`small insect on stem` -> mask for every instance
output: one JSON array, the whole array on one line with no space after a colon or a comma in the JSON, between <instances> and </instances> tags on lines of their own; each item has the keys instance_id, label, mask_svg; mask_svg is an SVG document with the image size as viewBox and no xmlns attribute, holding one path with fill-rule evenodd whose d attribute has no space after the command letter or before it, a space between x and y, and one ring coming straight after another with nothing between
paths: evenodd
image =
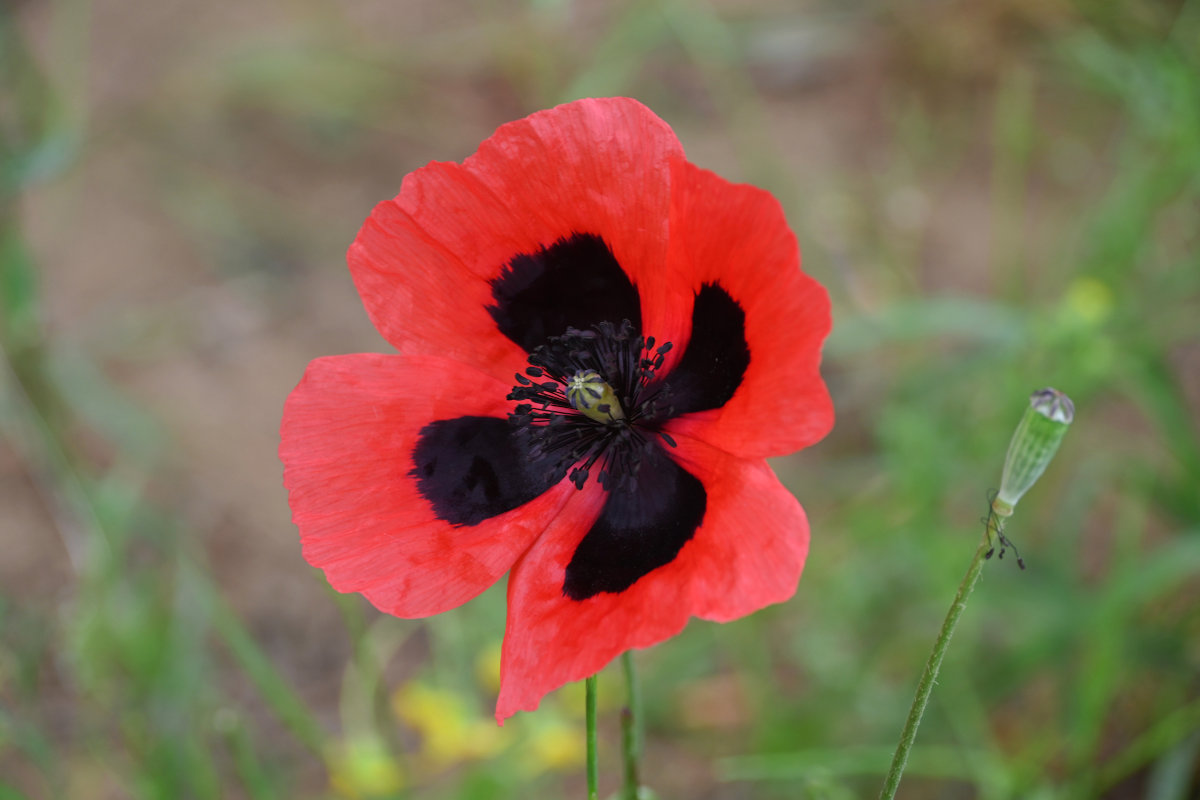
<instances>
[{"instance_id":1,"label":"small insect on stem","mask_svg":"<svg viewBox=\"0 0 1200 800\"><path fill-rule=\"evenodd\" d=\"M1003 559L1007 550L1012 550L1020 569L1026 569L1026 565L1015 544L1006 536L1004 529L1007 518L1011 513L1011 509L1007 515L1002 503L998 509L996 501L997 491L991 490L988 496L989 506L987 514L982 520L989 533L989 539L995 542L984 555L984 559L990 559L994 554L999 559Z\"/></svg>"}]
</instances>

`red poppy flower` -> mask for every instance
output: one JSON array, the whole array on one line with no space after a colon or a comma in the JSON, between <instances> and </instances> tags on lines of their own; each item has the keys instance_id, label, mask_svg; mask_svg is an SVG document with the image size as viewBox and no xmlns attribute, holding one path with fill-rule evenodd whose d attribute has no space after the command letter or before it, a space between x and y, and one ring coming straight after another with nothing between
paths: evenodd
<instances>
[{"instance_id":1,"label":"red poppy flower","mask_svg":"<svg viewBox=\"0 0 1200 800\"><path fill-rule=\"evenodd\" d=\"M672 130L639 102L619 98L580 100L503 126L463 163L433 163L405 177L399 196L376 206L348 252L350 271L372 321L399 354L334 356L313 361L286 403L281 433L286 486L306 558L341 592L358 591L386 613L408 618L437 614L470 600L510 571L498 719L536 707L545 692L595 673L624 650L650 646L678 633L691 616L724 622L788 598L795 590L808 549L805 513L763 459L813 444L831 428L834 412L817 368L831 316L825 290L800 271L798 248L776 200L760 189L728 182L687 162Z\"/></svg>"}]
</instances>

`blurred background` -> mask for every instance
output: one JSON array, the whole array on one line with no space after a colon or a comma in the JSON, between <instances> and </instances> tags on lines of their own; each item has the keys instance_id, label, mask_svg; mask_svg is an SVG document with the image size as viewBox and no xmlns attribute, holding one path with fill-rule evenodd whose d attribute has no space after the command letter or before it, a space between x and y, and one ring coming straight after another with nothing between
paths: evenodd
<instances>
[{"instance_id":1,"label":"blurred background","mask_svg":"<svg viewBox=\"0 0 1200 800\"><path fill-rule=\"evenodd\" d=\"M733 625L692 624L683 635L639 656L647 707L646 781L664 798L856 798L876 795L930 645L975 546L1010 435L1033 390L1052 384L1074 398L1078 417L1051 469L1021 504L1008 529L1029 566L989 562L952 645L899 796L910 798L1200 798L1200 3L1195 0L906 0L899 2L500 0L7 0L0 16L0 798L583 798L583 689L569 686L500 729L493 723L504 588L426 622L383 618L357 596L336 596L302 559L275 456L282 402L313 357L388 348L365 318L343 256L368 211L427 160L462 160L501 123L582 95L637 96L672 125L695 163L776 193L800 239L806 269L830 289L836 314L824 368L840 417L825 442L774 465L810 513L814 541L797 597ZM601 675L601 794L616 789L622 678L616 666Z\"/></svg>"}]
</instances>

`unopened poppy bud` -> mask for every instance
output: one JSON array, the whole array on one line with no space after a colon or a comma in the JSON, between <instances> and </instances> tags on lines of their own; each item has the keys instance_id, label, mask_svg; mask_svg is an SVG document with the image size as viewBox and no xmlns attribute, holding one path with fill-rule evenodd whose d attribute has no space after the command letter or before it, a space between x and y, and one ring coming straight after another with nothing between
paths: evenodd
<instances>
[{"instance_id":1,"label":"unopened poppy bud","mask_svg":"<svg viewBox=\"0 0 1200 800\"><path fill-rule=\"evenodd\" d=\"M603 423L624 419L625 415L612 389L597 372L590 370L582 370L574 374L567 383L566 396L572 407L590 418Z\"/></svg>"},{"instance_id":2,"label":"unopened poppy bud","mask_svg":"<svg viewBox=\"0 0 1200 800\"><path fill-rule=\"evenodd\" d=\"M1051 387L1032 393L1029 407L1025 412L1014 433L1008 449L999 491L992 505L996 514L1006 517L1010 515L1018 501L1043 473L1055 454L1074 415L1074 405L1066 395Z\"/></svg>"}]
</instances>

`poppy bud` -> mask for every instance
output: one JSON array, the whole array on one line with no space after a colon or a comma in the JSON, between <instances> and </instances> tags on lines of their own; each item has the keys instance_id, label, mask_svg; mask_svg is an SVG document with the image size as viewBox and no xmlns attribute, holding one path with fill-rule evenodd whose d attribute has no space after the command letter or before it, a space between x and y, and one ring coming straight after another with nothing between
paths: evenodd
<instances>
[{"instance_id":1,"label":"poppy bud","mask_svg":"<svg viewBox=\"0 0 1200 800\"><path fill-rule=\"evenodd\" d=\"M590 370L582 370L574 374L567 385L566 394L569 402L574 409L594 420L604 423L624 419L625 415L612 389L597 372Z\"/></svg>"},{"instance_id":2,"label":"poppy bud","mask_svg":"<svg viewBox=\"0 0 1200 800\"><path fill-rule=\"evenodd\" d=\"M1074 415L1074 405L1066 395L1052 388L1045 388L1031 394L1030 404L1019 423L1008 448L999 491L992 505L994 512L1003 517L1010 516L1018 501L1043 473L1055 454Z\"/></svg>"}]
</instances>

